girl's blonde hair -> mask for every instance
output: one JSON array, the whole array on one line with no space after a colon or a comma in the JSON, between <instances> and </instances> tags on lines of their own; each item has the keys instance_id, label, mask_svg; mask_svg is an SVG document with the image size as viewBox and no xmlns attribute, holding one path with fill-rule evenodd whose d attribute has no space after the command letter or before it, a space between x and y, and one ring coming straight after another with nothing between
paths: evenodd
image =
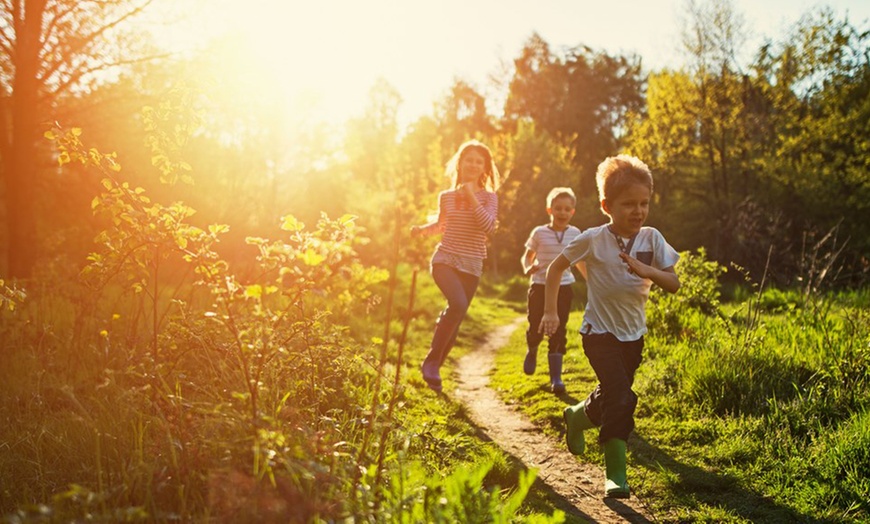
<instances>
[{"instance_id":1,"label":"girl's blonde hair","mask_svg":"<svg viewBox=\"0 0 870 524\"><path fill-rule=\"evenodd\" d=\"M453 188L458 187L459 174L458 170L462 159L469 151L476 151L484 157L485 161L484 171L479 182L481 186L491 191L496 191L500 184L500 175L492 156L491 152L488 147L478 140L468 140L462 144L448 162L445 169L445 176L450 177Z\"/></svg>"},{"instance_id":2,"label":"girl's blonde hair","mask_svg":"<svg viewBox=\"0 0 870 524\"><path fill-rule=\"evenodd\" d=\"M653 178L649 167L636 157L628 155L618 155L613 157L609 157L599 164L596 175L596 180L600 201L609 201L615 199L630 185L641 184L649 188L651 194L653 190Z\"/></svg>"}]
</instances>

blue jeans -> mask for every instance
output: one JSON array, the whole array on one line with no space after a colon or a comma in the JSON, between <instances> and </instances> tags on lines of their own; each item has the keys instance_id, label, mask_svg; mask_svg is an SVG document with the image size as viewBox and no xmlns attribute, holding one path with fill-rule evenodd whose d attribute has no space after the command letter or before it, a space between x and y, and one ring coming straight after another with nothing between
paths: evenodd
<instances>
[{"instance_id":1,"label":"blue jeans","mask_svg":"<svg viewBox=\"0 0 870 524\"><path fill-rule=\"evenodd\" d=\"M444 264L433 264L431 270L435 282L449 303L441 313L437 322L429 353L424 361L423 366L429 376L435 376L455 343L459 327L465 316L476 291L479 281L479 277L463 272Z\"/></svg>"},{"instance_id":2,"label":"blue jeans","mask_svg":"<svg viewBox=\"0 0 870 524\"><path fill-rule=\"evenodd\" d=\"M606 334L581 334L584 351L599 381L592 393L587 398L585 407L586 415L600 430L598 442L602 444L613 438L627 440L635 425L633 416L638 398L632 388L635 373L641 363L644 338L624 343L611 334Z\"/></svg>"}]
</instances>

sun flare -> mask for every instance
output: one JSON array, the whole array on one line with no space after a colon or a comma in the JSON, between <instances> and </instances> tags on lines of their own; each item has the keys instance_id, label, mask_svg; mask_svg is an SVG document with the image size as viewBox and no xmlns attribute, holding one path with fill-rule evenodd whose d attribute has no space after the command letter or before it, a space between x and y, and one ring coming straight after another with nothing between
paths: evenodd
<instances>
[{"instance_id":1,"label":"sun flare","mask_svg":"<svg viewBox=\"0 0 870 524\"><path fill-rule=\"evenodd\" d=\"M275 110L304 115L306 120L339 123L363 113L370 90L381 77L394 85L395 79L402 78L402 99L432 99L434 87L424 79L427 56L411 56L412 51L400 44L413 36L414 25L405 23L388 31L381 30L386 23L384 9L371 9L371 4L355 2L306 3L260 0L249 4L243 11L225 2L209 3L200 16L195 17L174 46L192 45L211 54L209 62L218 66L222 90L237 90L237 96L264 101ZM418 82L407 82L418 77Z\"/></svg>"}]
</instances>

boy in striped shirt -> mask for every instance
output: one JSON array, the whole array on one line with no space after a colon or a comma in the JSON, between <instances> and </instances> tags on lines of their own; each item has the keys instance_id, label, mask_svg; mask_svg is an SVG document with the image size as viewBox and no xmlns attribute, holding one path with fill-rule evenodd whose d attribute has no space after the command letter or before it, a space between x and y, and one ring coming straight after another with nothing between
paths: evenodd
<instances>
[{"instance_id":1,"label":"boy in striped shirt","mask_svg":"<svg viewBox=\"0 0 870 524\"><path fill-rule=\"evenodd\" d=\"M568 223L575 213L576 196L570 187L556 187L546 196L547 212L550 217L549 224L538 226L534 228L525 244L526 249L521 261L525 274L530 276L530 285L528 293L528 315L529 327L526 332L527 350L523 368L526 375L534 375L536 368L538 346L543 341L543 335L538 329L544 310L544 296L547 267L581 231ZM572 284L576 281L573 272L569 269L563 272L558 297L559 327L548 339L548 360L551 389L553 393L560 394L565 392L565 386L561 377L563 358L566 351L566 327L573 299ZM585 266L578 262L577 269L585 276Z\"/></svg>"}]
</instances>

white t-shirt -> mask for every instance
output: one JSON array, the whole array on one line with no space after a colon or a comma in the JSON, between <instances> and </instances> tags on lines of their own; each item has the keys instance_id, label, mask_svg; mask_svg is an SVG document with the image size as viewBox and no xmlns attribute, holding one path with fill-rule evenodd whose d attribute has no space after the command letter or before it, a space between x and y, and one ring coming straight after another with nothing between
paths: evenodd
<instances>
[{"instance_id":1,"label":"white t-shirt","mask_svg":"<svg viewBox=\"0 0 870 524\"><path fill-rule=\"evenodd\" d=\"M562 252L563 248L581 233L580 229L569 224L564 231L560 232L551 229L549 225L542 225L534 228L526 242L525 247L535 252L537 262L541 265L541 269L531 275L531 284L546 284L546 267ZM572 284L576 281L570 267L562 273L560 285Z\"/></svg>"},{"instance_id":2,"label":"white t-shirt","mask_svg":"<svg viewBox=\"0 0 870 524\"><path fill-rule=\"evenodd\" d=\"M645 308L652 282L629 272L628 267L619 257L620 248L615 235L606 224L583 231L560 253L573 264L581 260L586 262L587 274L587 304L580 332L586 334L612 333L620 341L635 341L647 332ZM657 269L664 269L675 265L679 259L679 254L666 241L659 231L651 227L642 227L630 248L631 256ZM630 239L623 239L624 246L629 246Z\"/></svg>"}]
</instances>

